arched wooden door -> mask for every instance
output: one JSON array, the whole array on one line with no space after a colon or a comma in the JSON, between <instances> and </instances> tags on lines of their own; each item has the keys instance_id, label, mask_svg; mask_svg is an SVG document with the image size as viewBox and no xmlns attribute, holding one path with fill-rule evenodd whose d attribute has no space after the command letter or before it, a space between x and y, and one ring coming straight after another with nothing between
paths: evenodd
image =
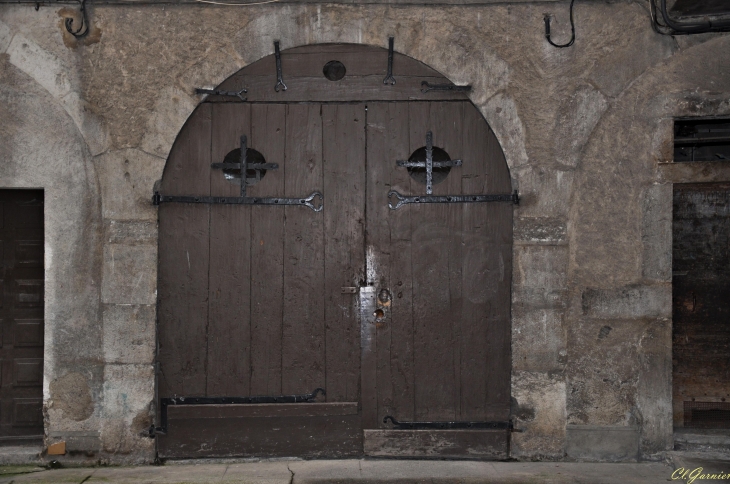
<instances>
[{"instance_id":1,"label":"arched wooden door","mask_svg":"<svg viewBox=\"0 0 730 484\"><path fill-rule=\"evenodd\" d=\"M181 132L168 159L159 192L159 376L158 453L163 457L244 456L345 456L362 455L506 458L509 438L510 306L512 222L511 185L505 159L492 131L463 93L446 91L421 92L421 81L446 85L447 80L425 65L396 53L393 68L398 84L384 86L387 50L350 44L293 48L281 54L286 91L277 91L274 56L250 65L217 88L231 93L247 87L247 101L231 96L211 96L197 108ZM336 59L348 70L343 79L330 82L323 74L323 66ZM433 194L427 195L426 148L431 145ZM241 152L246 152L245 190L241 190Z\"/></svg>"}]
</instances>

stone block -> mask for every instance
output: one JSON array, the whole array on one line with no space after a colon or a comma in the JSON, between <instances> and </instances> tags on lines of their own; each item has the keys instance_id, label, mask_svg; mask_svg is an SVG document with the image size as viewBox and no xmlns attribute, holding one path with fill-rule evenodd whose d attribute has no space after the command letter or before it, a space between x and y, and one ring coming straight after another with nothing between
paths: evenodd
<instances>
[{"instance_id":1,"label":"stone block","mask_svg":"<svg viewBox=\"0 0 730 484\"><path fill-rule=\"evenodd\" d=\"M490 113L489 120L490 127L494 130L504 152L508 165L512 168L526 164L528 161L528 157L524 142L525 138L525 130L522 119L520 118L515 101L504 93L498 93L488 100L481 110Z\"/></svg>"},{"instance_id":2,"label":"stone block","mask_svg":"<svg viewBox=\"0 0 730 484\"><path fill-rule=\"evenodd\" d=\"M564 311L551 309L523 310L515 308L513 312L512 333L512 348L513 370L550 372L564 366L566 359L566 336L564 328L565 320Z\"/></svg>"},{"instance_id":3,"label":"stone block","mask_svg":"<svg viewBox=\"0 0 730 484\"><path fill-rule=\"evenodd\" d=\"M104 247L104 255L102 289L102 303L151 305L156 303L156 281L157 247L148 245L131 246L120 244L109 244Z\"/></svg>"},{"instance_id":4,"label":"stone block","mask_svg":"<svg viewBox=\"0 0 730 484\"><path fill-rule=\"evenodd\" d=\"M516 214L520 217L542 217L567 219L572 192L574 175L572 169L563 169L536 164L520 167L512 171L519 185L520 203Z\"/></svg>"},{"instance_id":5,"label":"stone block","mask_svg":"<svg viewBox=\"0 0 730 484\"><path fill-rule=\"evenodd\" d=\"M141 244L156 245L158 232L157 221L129 221L107 220L104 224L104 240L110 244L117 244L134 245Z\"/></svg>"},{"instance_id":6,"label":"stone block","mask_svg":"<svg viewBox=\"0 0 730 484\"><path fill-rule=\"evenodd\" d=\"M124 454L134 454L143 462L154 449L154 440L148 438L141 435L152 423L152 416L151 411L154 398L154 367L150 365L106 365L104 372L104 406L101 438L103 447L106 452Z\"/></svg>"},{"instance_id":7,"label":"stone block","mask_svg":"<svg viewBox=\"0 0 730 484\"><path fill-rule=\"evenodd\" d=\"M641 452L644 457L673 449L673 412L672 408L673 400L672 389L673 379L672 356L672 324L670 319L660 319L650 323L643 332L638 349L639 359L636 405L642 421Z\"/></svg>"},{"instance_id":8,"label":"stone block","mask_svg":"<svg viewBox=\"0 0 730 484\"><path fill-rule=\"evenodd\" d=\"M514 246L514 252L515 268L513 285L534 288L539 288L545 291L557 291L565 289L568 264L568 246Z\"/></svg>"},{"instance_id":9,"label":"stone block","mask_svg":"<svg viewBox=\"0 0 730 484\"><path fill-rule=\"evenodd\" d=\"M110 137L103 122L103 118L91 112L87 103L75 92L70 92L60 101L64 108L74 121L85 141L92 155L97 155L103 153L109 148L110 142Z\"/></svg>"},{"instance_id":10,"label":"stone block","mask_svg":"<svg viewBox=\"0 0 730 484\"><path fill-rule=\"evenodd\" d=\"M566 390L565 381L560 377L548 373L520 371L513 371L512 378L513 414L516 420L515 425L519 430L524 428L525 432L512 434L511 447L511 457L523 459L561 459L564 455L566 419Z\"/></svg>"},{"instance_id":11,"label":"stone block","mask_svg":"<svg viewBox=\"0 0 730 484\"><path fill-rule=\"evenodd\" d=\"M582 292L582 310L584 315L594 318L603 319L642 318L672 317L672 292L670 283L663 285L635 285L612 289L587 289Z\"/></svg>"},{"instance_id":12,"label":"stone block","mask_svg":"<svg viewBox=\"0 0 730 484\"><path fill-rule=\"evenodd\" d=\"M558 245L566 243L567 221L559 218L543 217L516 217L514 223L514 243Z\"/></svg>"},{"instance_id":13,"label":"stone block","mask_svg":"<svg viewBox=\"0 0 730 484\"><path fill-rule=\"evenodd\" d=\"M186 119L190 116L198 102L182 90L172 87L166 87L159 90L153 112L147 123L147 130L142 139L141 147L144 151L166 159L175 140ZM157 176L152 183L159 178Z\"/></svg>"},{"instance_id":14,"label":"stone block","mask_svg":"<svg viewBox=\"0 0 730 484\"><path fill-rule=\"evenodd\" d=\"M155 321L156 311L154 305L128 305L108 304L103 307L103 344L104 358L106 362L115 363L142 364L152 364L154 358L155 344Z\"/></svg>"},{"instance_id":15,"label":"stone block","mask_svg":"<svg viewBox=\"0 0 730 484\"><path fill-rule=\"evenodd\" d=\"M672 184L653 184L644 192L642 218L642 274L645 279L663 282L671 282L672 274L672 221L673 199Z\"/></svg>"},{"instance_id":16,"label":"stone block","mask_svg":"<svg viewBox=\"0 0 730 484\"><path fill-rule=\"evenodd\" d=\"M136 416L138 412L149 410L154 398L154 383L155 379L154 368L151 364L134 365L130 364L106 364L104 371L104 383L103 387L104 401L103 418L126 418L130 420Z\"/></svg>"},{"instance_id":17,"label":"stone block","mask_svg":"<svg viewBox=\"0 0 730 484\"><path fill-rule=\"evenodd\" d=\"M52 95L59 100L71 91L71 84L66 67L60 59L40 46L34 41L16 33L7 49L11 63L29 75Z\"/></svg>"},{"instance_id":18,"label":"stone block","mask_svg":"<svg viewBox=\"0 0 730 484\"><path fill-rule=\"evenodd\" d=\"M568 299L568 291L564 289L547 289L539 287L527 287L519 285L515 285L512 289L512 302L515 309L519 308L526 309L561 309L566 308Z\"/></svg>"},{"instance_id":19,"label":"stone block","mask_svg":"<svg viewBox=\"0 0 730 484\"><path fill-rule=\"evenodd\" d=\"M650 434L652 441L663 441L662 432L671 431L671 350L671 330L667 331L667 320L629 319L620 320L584 319L570 326L568 332L568 362L566 370L568 384L568 422L575 425L628 426L642 426L642 438Z\"/></svg>"},{"instance_id":20,"label":"stone block","mask_svg":"<svg viewBox=\"0 0 730 484\"><path fill-rule=\"evenodd\" d=\"M558 113L558 121L553 137L555 148L556 158L561 164L573 167L577 167L582 150L601 117L608 107L606 97L591 85L578 86L575 92L571 94L559 108Z\"/></svg>"},{"instance_id":21,"label":"stone block","mask_svg":"<svg viewBox=\"0 0 730 484\"><path fill-rule=\"evenodd\" d=\"M11 30L8 25L1 21L0 22L0 53L5 53L12 40L13 34Z\"/></svg>"},{"instance_id":22,"label":"stone block","mask_svg":"<svg viewBox=\"0 0 730 484\"><path fill-rule=\"evenodd\" d=\"M66 444L64 449L66 454L82 453L88 457L91 457L101 449L101 440L98 431L57 431L49 433L49 438L54 441L61 440Z\"/></svg>"},{"instance_id":23,"label":"stone block","mask_svg":"<svg viewBox=\"0 0 730 484\"><path fill-rule=\"evenodd\" d=\"M609 97L614 97L629 86L636 78L649 69L653 65L673 55L677 48L673 40L667 36L658 36L641 21L641 16L646 14L640 5L636 4L632 6L633 12L624 12L628 21L623 23L621 29L609 28L610 32L604 32L604 49L600 61L595 63L589 76L590 81ZM603 29L606 25L598 11L587 19L586 28ZM638 45L642 45L641 49L636 49Z\"/></svg>"},{"instance_id":24,"label":"stone block","mask_svg":"<svg viewBox=\"0 0 730 484\"><path fill-rule=\"evenodd\" d=\"M152 203L152 199L154 183L161 178L165 163L164 159L133 149L126 149L117 151L108 152L95 158L95 165L101 187L102 199L102 211L104 219L125 220L157 220L157 209Z\"/></svg>"},{"instance_id":25,"label":"stone block","mask_svg":"<svg viewBox=\"0 0 730 484\"><path fill-rule=\"evenodd\" d=\"M566 431L566 454L569 459L585 461L606 461L610 462L633 461L639 460L639 444L640 428L631 426L604 426L582 425L568 425Z\"/></svg>"}]
</instances>

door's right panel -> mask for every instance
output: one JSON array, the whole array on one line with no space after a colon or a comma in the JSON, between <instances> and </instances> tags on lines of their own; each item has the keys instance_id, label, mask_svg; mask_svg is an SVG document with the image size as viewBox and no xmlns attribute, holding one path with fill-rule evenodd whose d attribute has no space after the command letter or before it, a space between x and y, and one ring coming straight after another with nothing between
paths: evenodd
<instances>
[{"instance_id":1,"label":"door's right panel","mask_svg":"<svg viewBox=\"0 0 730 484\"><path fill-rule=\"evenodd\" d=\"M433 146L445 151L451 159L462 159L462 166L451 168L446 176L434 174L433 195L508 194L512 190L507 165L496 138L473 104L465 102L417 102L409 103L377 103L368 105L367 148L367 243L376 291L387 288L392 299L383 305L384 317L375 326L374 363L368 365L367 355L363 355L363 417L366 430L365 437L365 452L375 455L506 457L508 431L464 430L389 430L382 418L389 415L400 421L508 421L511 359L510 350L510 298L512 255L512 205L508 203L408 204L394 211L388 208L387 192L392 189L403 195L426 195L425 173L409 173L407 168L397 167L396 160L404 160L426 144L426 131L433 132Z\"/></svg>"}]
</instances>

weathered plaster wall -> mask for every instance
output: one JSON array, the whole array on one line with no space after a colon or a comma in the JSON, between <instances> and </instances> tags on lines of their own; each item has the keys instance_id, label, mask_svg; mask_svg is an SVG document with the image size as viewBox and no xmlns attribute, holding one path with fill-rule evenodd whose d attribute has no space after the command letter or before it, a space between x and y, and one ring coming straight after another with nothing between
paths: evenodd
<instances>
[{"instance_id":1,"label":"weathered plaster wall","mask_svg":"<svg viewBox=\"0 0 730 484\"><path fill-rule=\"evenodd\" d=\"M517 426L527 431L513 435L512 454L520 459L636 459L671 449L671 182L730 179L730 169L723 165L674 166L660 163L671 158L672 116L730 114L730 62L726 55L730 36L712 35L675 40L652 32L644 2L589 2L575 6L577 44L564 50L548 46L543 36L543 13L554 12L553 35L559 43L570 34L564 5L530 3L453 7L310 5L279 4L244 7L184 6L99 6L89 9L95 33L81 45L64 33L60 16L69 12L26 6L0 6L0 59L5 67L0 82L4 102L1 186L42 186L61 197L46 210L71 221L48 224L46 390L49 439L74 439L94 457L118 462L153 459L152 441L138 435L149 423L152 402L156 273L156 212L149 200L175 136L199 100L193 88L216 85L242 67L273 52L273 39L281 39L282 48L322 42L345 42L386 45L389 34L395 36L397 50L431 65L455 82L473 84L472 98L498 136L523 201L516 210L513 297L513 396ZM20 153L33 147L34 158ZM20 177L33 165L32 177Z\"/></svg>"},{"instance_id":2,"label":"weathered plaster wall","mask_svg":"<svg viewBox=\"0 0 730 484\"><path fill-rule=\"evenodd\" d=\"M0 163L0 178L2 188L43 188L45 192L45 352L43 389L47 437L51 442L59 435L69 439L70 448L97 448L100 438L100 430L104 416L103 401L104 361L102 353L101 309L99 295L102 284L100 194L90 151L69 110L75 95L71 90L72 81L66 75L66 69L36 43L23 35L8 35L9 28L0 22Z\"/></svg>"}]
</instances>

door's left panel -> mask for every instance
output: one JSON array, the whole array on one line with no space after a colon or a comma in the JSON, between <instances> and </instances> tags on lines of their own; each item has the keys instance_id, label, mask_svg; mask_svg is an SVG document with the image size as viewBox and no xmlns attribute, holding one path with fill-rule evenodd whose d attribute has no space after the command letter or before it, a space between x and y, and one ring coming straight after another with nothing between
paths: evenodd
<instances>
[{"instance_id":1,"label":"door's left panel","mask_svg":"<svg viewBox=\"0 0 730 484\"><path fill-rule=\"evenodd\" d=\"M42 190L9 190L0 190L0 285L3 294L0 303L1 334L0 338L0 444L10 445L29 440L41 440L43 435L42 394L44 336L44 260L43 217L44 195Z\"/></svg>"},{"instance_id":2,"label":"door's left panel","mask_svg":"<svg viewBox=\"0 0 730 484\"><path fill-rule=\"evenodd\" d=\"M318 213L307 207L219 203L161 203L159 214L159 399L166 404L166 434L158 437L158 456L165 458L280 456L316 457L321 456L343 457L361 454L362 444L358 403L359 361L354 295L342 294L341 287L355 285L362 271L362 236L353 214L362 212L362 199L354 207L340 202L341 192L357 197L358 191L337 183L352 161L340 153L345 145L364 157L364 107L331 108L314 105L214 103L201 105L180 134L168 160L161 186L161 195L221 197L230 200L241 196L241 183L246 183L246 197L299 198L315 191L326 192L333 202ZM247 163L267 164L265 170L249 167L246 174L231 166L241 159L242 136L246 137ZM305 395L324 387L314 402L282 403L278 396ZM340 118L354 119L345 136L335 134ZM360 248L352 255L347 249L352 245ZM325 161L333 165L325 176Z\"/></svg>"}]
</instances>

